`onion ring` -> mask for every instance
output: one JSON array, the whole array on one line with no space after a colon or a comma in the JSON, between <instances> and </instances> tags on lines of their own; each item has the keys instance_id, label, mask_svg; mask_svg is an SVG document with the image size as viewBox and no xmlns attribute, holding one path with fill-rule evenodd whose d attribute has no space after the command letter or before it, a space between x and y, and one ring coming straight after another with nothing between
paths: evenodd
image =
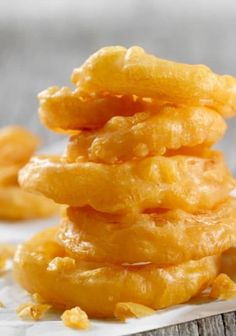
<instances>
[{"instance_id":1,"label":"onion ring","mask_svg":"<svg viewBox=\"0 0 236 336\"><path fill-rule=\"evenodd\" d=\"M195 211L201 209L210 209L227 198L229 193L235 185L235 181L230 174L221 154L213 151L210 158L203 158L183 156L164 157L160 156L147 158L139 161L132 161L115 165L108 165L99 163L83 162L69 163L56 158L34 157L20 172L19 179L20 183L26 190L41 193L59 203L75 206L84 206L88 205L99 211L110 213L140 212L146 209L159 207L164 208L178 208L190 211Z\"/></svg>"},{"instance_id":2,"label":"onion ring","mask_svg":"<svg viewBox=\"0 0 236 336\"><path fill-rule=\"evenodd\" d=\"M102 262L109 262L117 264L129 263L148 262L154 263L160 265L180 264L189 260L195 260L212 255L219 255L230 247L236 244L236 199L232 198L212 210L193 214L187 213L181 210L169 210L161 211L156 208L156 212L141 214L128 214L123 216L107 214L95 211L90 208L75 208L69 207L61 221L58 233L58 238L66 250L68 254L79 260Z\"/></svg>"},{"instance_id":3,"label":"onion ring","mask_svg":"<svg viewBox=\"0 0 236 336\"><path fill-rule=\"evenodd\" d=\"M23 166L30 158L35 151L39 144L39 139L31 133L23 128L16 126L11 126L0 129L0 165L19 165Z\"/></svg>"},{"instance_id":4,"label":"onion ring","mask_svg":"<svg viewBox=\"0 0 236 336\"><path fill-rule=\"evenodd\" d=\"M0 218L2 219L15 221L16 220L31 219L35 218L48 217L56 213L58 206L52 201L40 195L36 195L25 191L16 186L11 186L13 187L0 188L0 205L1 203L0 212Z\"/></svg>"},{"instance_id":5,"label":"onion ring","mask_svg":"<svg viewBox=\"0 0 236 336\"><path fill-rule=\"evenodd\" d=\"M115 117L109 120L102 130L91 132L83 132L72 137L67 148L66 157L72 162L82 156L93 162L117 163L133 159L156 155L164 155L168 149L178 149L181 147L191 147L199 145L210 146L219 140L223 135L226 129L226 125L222 117L216 111L201 107L182 107L164 106L157 114L141 113L136 114L131 117Z\"/></svg>"},{"instance_id":6,"label":"onion ring","mask_svg":"<svg viewBox=\"0 0 236 336\"><path fill-rule=\"evenodd\" d=\"M57 87L51 87L41 92L38 97L40 102L39 114L41 121L46 127L55 131L64 133L67 131L72 131L82 129L95 129L102 126L112 117L117 115L128 116L132 115L135 113L143 111L149 108L150 102L139 99L133 96L112 96L107 94L103 95L89 94L86 95L78 90L72 91L66 87L61 88Z\"/></svg>"},{"instance_id":7,"label":"onion ring","mask_svg":"<svg viewBox=\"0 0 236 336\"><path fill-rule=\"evenodd\" d=\"M236 79L230 76L220 76L215 74L207 67L203 65L192 65L177 63L165 60L159 59L152 55L148 54L140 47L133 47L128 49L119 46L103 48L94 54L79 68L74 70L72 76L72 82L77 85L80 89L89 92L109 92L113 94L129 95L134 94L141 97L149 97L176 104L199 105L212 107L225 116L235 115L236 111L235 107L236 103Z\"/></svg>"},{"instance_id":8,"label":"onion ring","mask_svg":"<svg viewBox=\"0 0 236 336\"><path fill-rule=\"evenodd\" d=\"M6 165L0 165L0 187L5 187L11 185L15 185L15 187L18 183L18 174L19 170L23 167L21 165L17 165L15 164L13 165L8 166Z\"/></svg>"},{"instance_id":9,"label":"onion ring","mask_svg":"<svg viewBox=\"0 0 236 336\"><path fill-rule=\"evenodd\" d=\"M154 265L118 266L106 264L79 262L65 256L65 251L55 241L56 229L49 229L38 234L29 241L19 247L14 257L14 276L21 286L31 293L38 293L47 302L56 306L68 308L78 306L90 316L97 317L114 317L114 310L117 302L132 302L144 305L154 309L158 309L188 301L192 296L196 295L210 284L218 273L219 261L218 257L207 257L197 261L190 261L184 264L163 268L158 268Z\"/></svg>"}]
</instances>

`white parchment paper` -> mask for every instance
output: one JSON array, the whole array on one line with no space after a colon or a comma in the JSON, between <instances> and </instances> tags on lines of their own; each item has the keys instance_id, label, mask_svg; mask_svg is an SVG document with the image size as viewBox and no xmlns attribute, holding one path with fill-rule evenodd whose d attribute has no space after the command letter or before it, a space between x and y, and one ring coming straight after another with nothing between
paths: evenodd
<instances>
[{"instance_id":1,"label":"white parchment paper","mask_svg":"<svg viewBox=\"0 0 236 336\"><path fill-rule=\"evenodd\" d=\"M217 301L205 303L198 303L194 302L180 305L159 311L155 314L151 316L139 319L129 319L126 323L122 323L111 321L105 321L91 320L91 329L84 331L66 328L60 320L60 314L52 312L47 314L47 317L42 321L33 322L23 321L19 319L15 312L16 307L22 303L31 300L30 296L13 281L11 271L11 264L8 269L0 274L0 301L5 304L5 308L0 308L0 336L70 336L76 335L107 336L116 336L129 335L138 332L150 330L209 316L236 310L236 299L225 301ZM55 217L47 220L39 220L20 222L16 223L0 222L0 243L10 243L17 244L29 238L35 233L47 227L58 224L59 218ZM61 152L66 143L62 142L49 149L51 153L56 149L57 153Z\"/></svg>"}]
</instances>

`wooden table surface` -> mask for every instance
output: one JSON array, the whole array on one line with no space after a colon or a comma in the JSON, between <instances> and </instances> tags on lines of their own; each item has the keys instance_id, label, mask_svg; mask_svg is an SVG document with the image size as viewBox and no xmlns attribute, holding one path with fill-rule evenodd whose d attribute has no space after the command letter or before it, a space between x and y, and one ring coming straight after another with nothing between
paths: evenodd
<instances>
[{"instance_id":1,"label":"wooden table surface","mask_svg":"<svg viewBox=\"0 0 236 336\"><path fill-rule=\"evenodd\" d=\"M138 336L236 336L236 316L235 312L231 312L233 313L228 313L197 320L190 322L172 326L170 327L140 333L132 334Z\"/></svg>"},{"instance_id":2,"label":"wooden table surface","mask_svg":"<svg viewBox=\"0 0 236 336\"><path fill-rule=\"evenodd\" d=\"M28 0L21 1L15 0L0 0L0 126L15 123L24 125L43 137L44 143L49 143L59 138L41 126L37 116L37 93L50 85L68 85L70 74L73 68L79 65L91 52L104 45L122 44L128 46L136 43L161 56L194 63L206 63L221 73L228 72L236 75L236 52L234 31L236 31L236 8L234 0L225 0L221 9L220 1L209 0L209 6L203 1L190 2L182 0L177 2L165 1L151 1L128 0L124 2L100 0L93 1L89 0L82 2L70 0L33 2ZM153 331L136 334L150 336L187 335L191 336L206 335L212 336L223 335L231 336L236 335L236 324L235 313L229 313ZM225 149L226 157L231 167L235 172L236 162L235 151L230 144L236 143L235 121L233 121L225 139L221 144L221 148Z\"/></svg>"}]
</instances>

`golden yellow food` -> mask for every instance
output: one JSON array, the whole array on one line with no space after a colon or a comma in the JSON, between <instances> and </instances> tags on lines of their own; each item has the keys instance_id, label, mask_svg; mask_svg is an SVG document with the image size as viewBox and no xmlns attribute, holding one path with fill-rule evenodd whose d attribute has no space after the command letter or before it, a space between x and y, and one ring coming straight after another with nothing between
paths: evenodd
<instances>
[{"instance_id":1,"label":"golden yellow food","mask_svg":"<svg viewBox=\"0 0 236 336\"><path fill-rule=\"evenodd\" d=\"M153 309L157 309L187 301L208 286L213 280L217 274L219 265L219 257L208 257L195 261L190 261L180 265L163 268L159 268L153 264L134 266L118 266L105 264L82 262L69 263L69 267L64 263L56 263L59 267L55 267L53 260L58 257L63 260L65 256L65 251L55 240L56 229L52 228L38 234L29 241L19 247L14 258L14 275L18 282L30 293L38 293L50 304L61 307L70 308L78 306L91 317L113 317L116 303L123 302L132 302L142 304Z\"/></svg>"},{"instance_id":2,"label":"golden yellow food","mask_svg":"<svg viewBox=\"0 0 236 336\"><path fill-rule=\"evenodd\" d=\"M15 221L18 220L29 219L33 219L52 216L57 211L58 207L53 201L45 197L40 195L36 195L23 190L16 186L11 186L13 187L0 188L0 218L2 219Z\"/></svg>"},{"instance_id":3,"label":"golden yellow food","mask_svg":"<svg viewBox=\"0 0 236 336\"><path fill-rule=\"evenodd\" d=\"M110 92L111 94L128 95L136 95L140 97L149 97L175 104L198 105L211 107L217 110L221 114L225 116L236 115L236 79L230 76L221 76L214 74L206 65L195 65L183 64L161 59L147 53L140 47L132 47L128 49L118 46L113 47L106 47L101 49L90 57L80 68L74 70L72 76L72 82L78 86L80 90L87 92Z\"/></svg>"},{"instance_id":4,"label":"golden yellow food","mask_svg":"<svg viewBox=\"0 0 236 336\"><path fill-rule=\"evenodd\" d=\"M133 96L118 96L106 94L96 95L98 94L86 94L78 90L72 91L68 88L51 87L40 93L38 97L40 102L39 114L42 122L45 126L55 131L60 132L71 131L83 129L95 129L104 125L111 117L119 115L124 116L129 116L135 113L147 110L151 104L150 102Z\"/></svg>"},{"instance_id":5,"label":"golden yellow food","mask_svg":"<svg viewBox=\"0 0 236 336\"><path fill-rule=\"evenodd\" d=\"M97 163L83 162L70 163L56 158L35 157L20 171L19 181L26 190L39 192L59 203L75 206L84 206L88 205L99 211L110 213L140 212L146 209L158 207L165 208L179 208L194 212L198 209L210 209L227 198L229 193L235 186L235 182L228 170L222 156L218 153L212 152L211 158L202 158L183 156L166 157L162 156L150 157L137 161L131 161L116 165L109 165Z\"/></svg>"},{"instance_id":6,"label":"golden yellow food","mask_svg":"<svg viewBox=\"0 0 236 336\"><path fill-rule=\"evenodd\" d=\"M32 320L37 321L43 318L46 313L51 307L51 305L45 304L41 304L30 302L26 302L17 307L16 312L19 317L24 320Z\"/></svg>"},{"instance_id":7,"label":"golden yellow food","mask_svg":"<svg viewBox=\"0 0 236 336\"><path fill-rule=\"evenodd\" d=\"M229 76L219 76L203 65L187 65L159 59L145 53L142 48L107 47L102 49L90 57L79 69L75 69L71 78L77 89L52 87L39 94L39 115L45 126L57 132L65 133L71 137L63 156L36 156L20 171L19 182L25 190L46 196L58 203L66 205L59 226L40 232L29 241L18 247L14 260L14 274L17 281L31 294L37 293L41 301L66 310L62 317L66 325L80 328L88 325L87 315L93 317L115 317L122 321L130 317L141 317L152 313L156 310L187 301L212 285L211 296L217 297L222 293L219 285L223 284L223 290L234 288L227 278L218 275L221 268L222 254L236 243L236 198L229 196L236 183L225 162L222 153L214 151L211 147L224 135L227 126L222 118L236 114L236 79ZM5 177L3 169L0 180L10 183L13 174Z\"/></svg>"},{"instance_id":8,"label":"golden yellow food","mask_svg":"<svg viewBox=\"0 0 236 336\"><path fill-rule=\"evenodd\" d=\"M44 196L32 194L20 189L18 182L18 174L20 169L27 163L39 144L39 139L24 128L16 126L9 126L0 130L0 219L9 220L18 220L50 216L54 214L58 208L54 202L44 197Z\"/></svg>"},{"instance_id":9,"label":"golden yellow food","mask_svg":"<svg viewBox=\"0 0 236 336\"><path fill-rule=\"evenodd\" d=\"M9 165L9 166L5 164L6 165L0 165L0 187L4 187L8 186L17 185L18 183L18 173L22 166L14 164L15 165Z\"/></svg>"},{"instance_id":10,"label":"golden yellow food","mask_svg":"<svg viewBox=\"0 0 236 336\"><path fill-rule=\"evenodd\" d=\"M74 308L64 311L64 312L61 317L62 321L63 321L64 325L72 328L83 329L88 329L90 325L87 314L82 310L78 307L74 307Z\"/></svg>"},{"instance_id":11,"label":"golden yellow food","mask_svg":"<svg viewBox=\"0 0 236 336\"><path fill-rule=\"evenodd\" d=\"M30 158L37 148L39 144L39 139L34 135L30 132L23 128L18 126L9 126L1 129L0 132L0 165L19 165L23 166Z\"/></svg>"},{"instance_id":12,"label":"golden yellow food","mask_svg":"<svg viewBox=\"0 0 236 336\"><path fill-rule=\"evenodd\" d=\"M234 245L223 253L221 257L222 260L221 265L221 270L220 268L221 273L225 273L226 274L232 279L236 282L236 249L235 245Z\"/></svg>"},{"instance_id":13,"label":"golden yellow food","mask_svg":"<svg viewBox=\"0 0 236 336\"><path fill-rule=\"evenodd\" d=\"M125 321L127 318L134 317L138 318L151 315L155 313L156 312L152 309L146 306L131 302L119 302L121 303L117 303L115 309L114 314L117 319L121 321Z\"/></svg>"},{"instance_id":14,"label":"golden yellow food","mask_svg":"<svg viewBox=\"0 0 236 336\"><path fill-rule=\"evenodd\" d=\"M46 303L44 299L37 293L34 293L31 295L34 302L37 303L43 304Z\"/></svg>"},{"instance_id":15,"label":"golden yellow food","mask_svg":"<svg viewBox=\"0 0 236 336\"><path fill-rule=\"evenodd\" d=\"M113 163L111 164L149 156L165 154L168 149L176 150L182 147L194 147L199 145L208 147L217 142L223 135L226 129L226 125L222 117L215 111L202 107L177 107L165 105L155 114L147 112L136 114L130 117L112 117L103 128L96 131L85 131L72 137L68 145L66 155L69 161L73 162L82 157L94 162Z\"/></svg>"},{"instance_id":16,"label":"golden yellow food","mask_svg":"<svg viewBox=\"0 0 236 336\"><path fill-rule=\"evenodd\" d=\"M215 254L219 255L233 245L236 244L236 199L232 198L212 210L204 211L200 211L194 214L191 214L179 209L173 210L163 210L157 209L150 213L141 213L129 214L121 216L103 213L87 208L67 208L58 230L58 238L68 254L79 260L93 261L106 263L109 262L119 264L128 263L151 262L155 264L162 265L180 264L189 260L195 260Z\"/></svg>"},{"instance_id":17,"label":"golden yellow food","mask_svg":"<svg viewBox=\"0 0 236 336\"><path fill-rule=\"evenodd\" d=\"M223 299L225 300L230 299L236 297L236 283L230 279L230 277L226 274L223 273L219 274L213 282L210 294L210 297L216 299Z\"/></svg>"}]
</instances>

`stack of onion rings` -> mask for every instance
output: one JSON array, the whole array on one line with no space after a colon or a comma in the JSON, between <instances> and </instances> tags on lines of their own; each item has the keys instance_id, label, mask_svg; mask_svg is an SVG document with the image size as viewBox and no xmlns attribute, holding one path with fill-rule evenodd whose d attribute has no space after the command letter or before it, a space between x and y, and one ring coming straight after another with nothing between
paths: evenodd
<instances>
[{"instance_id":1,"label":"stack of onion rings","mask_svg":"<svg viewBox=\"0 0 236 336\"><path fill-rule=\"evenodd\" d=\"M67 149L62 157L33 157L20 173L20 183L26 190L42 194L61 204L66 204L59 226L40 233L20 247L15 257L14 269L16 278L21 285L31 293L37 292L47 301L58 307L70 308L79 305L89 316L102 317L111 317L115 315L115 307L121 302L131 302L158 309L186 301L206 288L218 274L220 255L236 243L236 200L229 196L236 183L229 171L221 153L213 151L211 147L224 135L226 127L223 117L234 115L236 111L236 79L229 76L218 76L205 66L180 64L155 58L136 46L128 50L121 47L109 47L101 50L89 58L82 67L73 71L72 80L77 86L75 91L65 88L52 87L39 95L40 105L39 112L42 122L50 129L71 135Z\"/></svg>"},{"instance_id":2,"label":"stack of onion rings","mask_svg":"<svg viewBox=\"0 0 236 336\"><path fill-rule=\"evenodd\" d=\"M18 126L9 126L0 130L0 218L7 220L17 220L33 218L48 217L55 213L57 207L54 202L40 195L36 195L25 191L21 189L18 184L18 172L29 160L38 146L39 142L39 139L28 131Z\"/></svg>"}]
</instances>

